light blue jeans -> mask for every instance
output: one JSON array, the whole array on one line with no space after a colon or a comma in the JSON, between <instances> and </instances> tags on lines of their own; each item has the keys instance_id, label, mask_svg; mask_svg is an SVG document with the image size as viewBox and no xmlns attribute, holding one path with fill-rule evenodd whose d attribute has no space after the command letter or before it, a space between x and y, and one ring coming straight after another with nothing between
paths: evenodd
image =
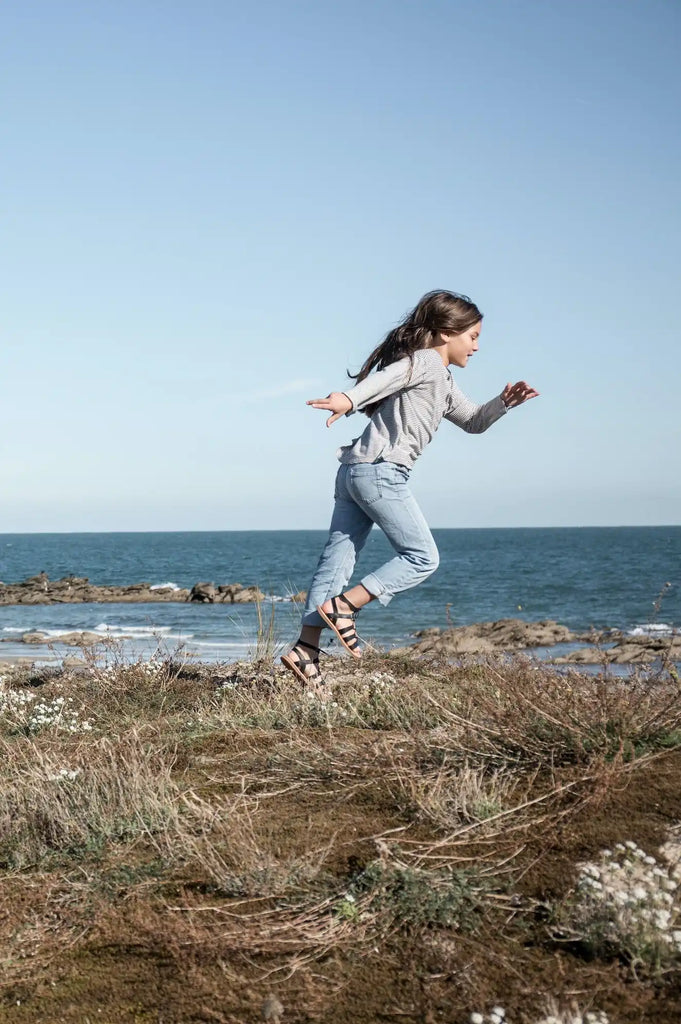
<instances>
[{"instance_id":1,"label":"light blue jeans","mask_svg":"<svg viewBox=\"0 0 681 1024\"><path fill-rule=\"evenodd\" d=\"M374 523L380 527L396 552L396 556L360 580L361 584L383 605L387 605L395 594L420 584L438 568L439 556L432 534L408 486L410 471L407 467L388 462L380 461L376 463L341 464L336 478L335 503L328 539L321 555L309 588L302 625L317 626L325 625L315 608L342 592L350 581L358 554L364 546Z\"/></svg>"}]
</instances>

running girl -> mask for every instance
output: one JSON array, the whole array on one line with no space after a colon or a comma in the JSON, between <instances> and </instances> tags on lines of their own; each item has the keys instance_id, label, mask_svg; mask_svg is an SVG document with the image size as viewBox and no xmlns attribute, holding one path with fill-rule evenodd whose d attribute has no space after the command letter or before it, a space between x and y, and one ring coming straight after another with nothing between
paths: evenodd
<instances>
[{"instance_id":1,"label":"running girl","mask_svg":"<svg viewBox=\"0 0 681 1024\"><path fill-rule=\"evenodd\" d=\"M343 416L362 410L370 420L360 437L339 450L340 467L336 478L335 503L329 535L309 588L300 637L289 653L281 658L284 665L306 684L320 682L319 643L322 628L329 627L352 657L362 657L354 624L359 610L373 599L386 606L395 594L420 584L438 568L439 558L433 536L408 486L411 469L444 418L470 433L482 433L509 410L539 394L524 382L506 385L500 395L479 406L462 394L447 369L451 365L464 369L478 347L483 315L468 297L450 291L434 291L425 295L403 321L376 347L355 377L356 387L306 402L312 407L330 412L327 428ZM374 523L385 533L396 555L345 592L359 554Z\"/></svg>"}]
</instances>

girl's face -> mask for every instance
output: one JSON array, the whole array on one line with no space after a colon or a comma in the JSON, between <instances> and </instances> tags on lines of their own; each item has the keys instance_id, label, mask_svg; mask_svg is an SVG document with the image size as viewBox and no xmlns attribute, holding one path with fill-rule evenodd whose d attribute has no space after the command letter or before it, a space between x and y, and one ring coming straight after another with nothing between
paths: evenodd
<instances>
[{"instance_id":1,"label":"girl's face","mask_svg":"<svg viewBox=\"0 0 681 1024\"><path fill-rule=\"evenodd\" d=\"M461 334L443 334L442 337L446 344L446 351L449 364L464 368L466 367L469 357L478 350L478 340L483 323L480 321Z\"/></svg>"}]
</instances>

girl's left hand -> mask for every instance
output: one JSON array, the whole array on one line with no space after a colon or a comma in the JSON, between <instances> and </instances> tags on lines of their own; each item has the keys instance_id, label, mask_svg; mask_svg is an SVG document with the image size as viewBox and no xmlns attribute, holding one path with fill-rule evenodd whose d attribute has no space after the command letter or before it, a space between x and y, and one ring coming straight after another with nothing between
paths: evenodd
<instances>
[{"instance_id":1,"label":"girl's left hand","mask_svg":"<svg viewBox=\"0 0 681 1024\"><path fill-rule=\"evenodd\" d=\"M500 396L506 407L511 408L520 405L530 399L538 396L539 392L523 381L513 384L507 383Z\"/></svg>"},{"instance_id":2,"label":"girl's left hand","mask_svg":"<svg viewBox=\"0 0 681 1024\"><path fill-rule=\"evenodd\" d=\"M321 399L308 400L306 404L314 408L329 411L333 414L326 420L326 426L329 427L340 418L352 409L352 403L345 393L335 393L333 392L325 398Z\"/></svg>"}]
</instances>

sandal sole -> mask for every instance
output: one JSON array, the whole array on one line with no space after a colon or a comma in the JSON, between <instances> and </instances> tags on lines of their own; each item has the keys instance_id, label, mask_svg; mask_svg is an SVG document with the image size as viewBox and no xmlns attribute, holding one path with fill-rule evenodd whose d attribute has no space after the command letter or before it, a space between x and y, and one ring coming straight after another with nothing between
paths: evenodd
<instances>
[{"instance_id":1,"label":"sandal sole","mask_svg":"<svg viewBox=\"0 0 681 1024\"><path fill-rule=\"evenodd\" d=\"M350 647L348 645L333 622L326 615L321 606L317 606L316 610L329 628L333 630L342 645L355 659L360 660L362 656L361 651L354 650Z\"/></svg>"}]
</instances>

